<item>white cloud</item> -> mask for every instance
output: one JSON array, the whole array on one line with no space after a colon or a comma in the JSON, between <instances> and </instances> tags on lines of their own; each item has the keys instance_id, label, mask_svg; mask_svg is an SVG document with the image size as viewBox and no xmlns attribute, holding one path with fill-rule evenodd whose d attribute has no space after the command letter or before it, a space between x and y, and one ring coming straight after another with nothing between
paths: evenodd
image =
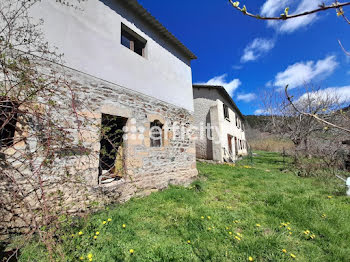
<instances>
[{"instance_id":1,"label":"white cloud","mask_svg":"<svg viewBox=\"0 0 350 262\"><path fill-rule=\"evenodd\" d=\"M266 111L262 109L257 109L256 111L255 109L254 115L262 115L266 113Z\"/></svg>"},{"instance_id":2,"label":"white cloud","mask_svg":"<svg viewBox=\"0 0 350 262\"><path fill-rule=\"evenodd\" d=\"M276 15L289 5L289 4L293 2L292 0L267 0L264 4L261 9L261 14L264 16L274 16Z\"/></svg>"},{"instance_id":3,"label":"white cloud","mask_svg":"<svg viewBox=\"0 0 350 262\"><path fill-rule=\"evenodd\" d=\"M237 99L238 101L242 101L247 102L247 103L252 101L256 99L258 97L253 93L250 93L246 94L239 94L237 95Z\"/></svg>"},{"instance_id":4,"label":"white cloud","mask_svg":"<svg viewBox=\"0 0 350 262\"><path fill-rule=\"evenodd\" d=\"M239 70L243 68L243 66L241 65L234 65L231 67L235 70Z\"/></svg>"},{"instance_id":5,"label":"white cloud","mask_svg":"<svg viewBox=\"0 0 350 262\"><path fill-rule=\"evenodd\" d=\"M301 96L296 102L300 102L305 99L310 98L316 101L326 101L330 99L339 103L350 103L350 86L345 86L341 87L331 87L313 92L306 93Z\"/></svg>"},{"instance_id":6,"label":"white cloud","mask_svg":"<svg viewBox=\"0 0 350 262\"><path fill-rule=\"evenodd\" d=\"M222 74L224 75L217 76L204 83L199 83L197 84L212 85L223 86L230 95L233 95L234 91L241 85L241 81L238 79L234 79L230 81L228 81L226 80L227 76L227 74Z\"/></svg>"},{"instance_id":7,"label":"white cloud","mask_svg":"<svg viewBox=\"0 0 350 262\"><path fill-rule=\"evenodd\" d=\"M316 78L323 78L333 73L338 64L335 56L329 56L322 60L315 61L299 62L289 66L286 70L277 74L274 81L274 85L278 87L283 88L287 85L289 85L289 88L292 89L300 86L307 82L309 82Z\"/></svg>"},{"instance_id":8,"label":"white cloud","mask_svg":"<svg viewBox=\"0 0 350 262\"><path fill-rule=\"evenodd\" d=\"M265 16L280 16L281 13L283 13L286 7L290 7L290 14L295 14L302 13L306 11L310 11L317 8L324 0L300 0L296 1L288 0L267 0L264 4L261 9L261 14ZM311 24L317 20L318 18L317 14L313 14L304 16L284 21L269 21L268 25L276 28L276 30L282 33L291 33L299 29Z\"/></svg>"},{"instance_id":9,"label":"white cloud","mask_svg":"<svg viewBox=\"0 0 350 262\"><path fill-rule=\"evenodd\" d=\"M304 27L316 21L317 19L317 15L315 14L310 14L312 15L308 15L293 19L288 20L281 24L279 31L289 33L293 32L302 27ZM301 2L294 13L297 14L297 13L301 13L306 11L310 11L318 7L321 2L320 0L302 0Z\"/></svg>"},{"instance_id":10,"label":"white cloud","mask_svg":"<svg viewBox=\"0 0 350 262\"><path fill-rule=\"evenodd\" d=\"M244 52L241 58L241 62L246 63L244 62L253 61L257 59L271 50L275 45L275 40L272 39L256 38L244 49Z\"/></svg>"}]
</instances>

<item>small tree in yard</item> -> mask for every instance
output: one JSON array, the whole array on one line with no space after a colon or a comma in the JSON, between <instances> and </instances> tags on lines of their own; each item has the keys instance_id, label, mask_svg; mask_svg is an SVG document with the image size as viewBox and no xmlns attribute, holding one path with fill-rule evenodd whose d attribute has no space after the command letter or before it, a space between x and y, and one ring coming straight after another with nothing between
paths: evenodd
<instances>
[{"instance_id":1,"label":"small tree in yard","mask_svg":"<svg viewBox=\"0 0 350 262\"><path fill-rule=\"evenodd\" d=\"M292 98L287 92L286 94L281 91L272 90L265 92L263 104L265 109L263 110L270 116L271 124L269 131L281 137L288 138L294 143L295 149L294 159L297 166L302 170L308 170L308 174L313 173L310 168L317 169L308 161L304 161L305 155L309 158L314 156L319 158L330 169L334 170L335 167L339 168L339 154L343 152L341 146L341 141L347 137L347 132L341 129L342 125L349 125L347 113L342 110L344 106L340 97L337 96L336 92L322 90L306 84L304 90L298 90L303 93L295 102L291 103ZM328 121L335 123L341 128L332 129L327 125ZM318 119L311 117L305 114L316 115Z\"/></svg>"},{"instance_id":2,"label":"small tree in yard","mask_svg":"<svg viewBox=\"0 0 350 262\"><path fill-rule=\"evenodd\" d=\"M57 235L62 224L67 223L69 211L82 209L71 202L67 204L65 190L69 188L71 196L79 193L81 199L89 200L88 193L91 187L84 179L84 172L77 167L83 165L79 161L84 158L84 165L89 165L89 161L97 161L91 158L89 146L84 142L84 132L89 129L88 120L81 111L88 110L76 96L71 82L65 75L63 67L55 63L62 64L62 56L46 42L40 29L43 21L34 21L29 14L29 10L41 1L13 0L1 0L0 11L0 143L0 224L2 236L20 232L25 236L16 245L17 250L33 236L37 236L45 245L52 261L56 260L60 255L60 251L55 243L58 239ZM74 8L78 7L80 0L61 3ZM16 251L11 256L17 256Z\"/></svg>"}]
</instances>

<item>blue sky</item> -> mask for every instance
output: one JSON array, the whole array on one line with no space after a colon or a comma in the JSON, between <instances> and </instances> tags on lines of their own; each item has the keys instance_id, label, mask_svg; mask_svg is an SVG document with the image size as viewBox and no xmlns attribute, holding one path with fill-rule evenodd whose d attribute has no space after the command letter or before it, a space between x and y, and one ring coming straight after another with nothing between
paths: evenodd
<instances>
[{"instance_id":1,"label":"blue sky","mask_svg":"<svg viewBox=\"0 0 350 262\"><path fill-rule=\"evenodd\" d=\"M280 88L288 83L295 92L303 92L303 83L310 82L323 88L335 88L344 101L350 102L350 58L345 55L338 44L337 39L341 40L344 46L350 50L350 26L337 16L335 10L326 11L313 16L282 23L272 24L247 17L231 7L227 0L179 0L175 1L153 0L138 0L147 9L192 51L199 57L192 63L193 83L205 83L222 84L230 93L244 115L258 113L261 108L261 96L263 91L272 87ZM250 0L240 4L245 4L250 12L271 15L282 13L285 7L290 7L290 14L298 10L310 10L323 1L315 0L262 0L254 1ZM350 6L344 10L350 14Z\"/></svg>"}]
</instances>

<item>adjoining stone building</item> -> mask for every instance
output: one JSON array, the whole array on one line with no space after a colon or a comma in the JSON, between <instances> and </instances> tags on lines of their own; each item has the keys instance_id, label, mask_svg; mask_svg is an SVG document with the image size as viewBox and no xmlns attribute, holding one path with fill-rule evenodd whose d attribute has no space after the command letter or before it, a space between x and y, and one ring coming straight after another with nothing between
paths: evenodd
<instances>
[{"instance_id":1,"label":"adjoining stone building","mask_svg":"<svg viewBox=\"0 0 350 262\"><path fill-rule=\"evenodd\" d=\"M196 154L197 158L222 162L233 162L241 156L247 155L247 144L244 125L244 117L224 87L220 86L204 85L193 85L194 107L194 111L195 125L197 129Z\"/></svg>"},{"instance_id":2,"label":"adjoining stone building","mask_svg":"<svg viewBox=\"0 0 350 262\"><path fill-rule=\"evenodd\" d=\"M90 150L90 156L73 152L66 152L64 157L60 156L57 165L73 166L81 171L87 183L96 189L103 188L112 188L120 201L125 201L136 195L145 195L157 190L165 188L170 184L189 184L197 175L195 151L195 142L193 138L193 104L191 60L196 59L195 55L188 49L135 0L91 0L81 2L78 9L60 5L57 1L43 0L33 6L30 15L37 19L43 19L43 30L45 39L52 45L57 47L59 52L64 54L64 65L53 65L47 61L43 62L43 66L54 67L56 72L63 74L68 79L75 94L77 115L86 117L89 121L81 127L73 143L79 143ZM70 105L63 99L58 102L63 109L56 117L68 122L76 123L70 112ZM6 158L28 148L26 143L22 143L0 148ZM100 136L101 131L99 127L106 128L107 136L116 140L111 144ZM89 199L94 200L93 195L95 190L87 193ZM15 132L6 134L6 139L13 139L8 136L16 136ZM110 149L116 146L119 148L115 153ZM72 196L71 201L80 201Z\"/></svg>"}]
</instances>

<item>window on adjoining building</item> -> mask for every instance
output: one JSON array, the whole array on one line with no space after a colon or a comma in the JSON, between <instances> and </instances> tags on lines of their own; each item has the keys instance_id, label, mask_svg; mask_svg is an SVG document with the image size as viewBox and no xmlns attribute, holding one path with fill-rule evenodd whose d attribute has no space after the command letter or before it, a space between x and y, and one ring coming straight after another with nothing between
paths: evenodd
<instances>
[{"instance_id":1,"label":"window on adjoining building","mask_svg":"<svg viewBox=\"0 0 350 262\"><path fill-rule=\"evenodd\" d=\"M223 104L224 118L227 120L229 120L229 113L228 106L225 104Z\"/></svg>"},{"instance_id":2,"label":"window on adjoining building","mask_svg":"<svg viewBox=\"0 0 350 262\"><path fill-rule=\"evenodd\" d=\"M9 147L13 145L14 141L14 137L16 129L17 119L17 108L18 108L17 104L6 97L0 97L0 148L3 147Z\"/></svg>"},{"instance_id":3,"label":"window on adjoining building","mask_svg":"<svg viewBox=\"0 0 350 262\"><path fill-rule=\"evenodd\" d=\"M156 121L151 122L150 127L150 146L153 147L161 147L163 144L163 132L162 127L163 129L163 124L158 120L154 120Z\"/></svg>"},{"instance_id":4,"label":"window on adjoining building","mask_svg":"<svg viewBox=\"0 0 350 262\"><path fill-rule=\"evenodd\" d=\"M121 26L121 44L126 47L133 51L141 56L145 57L145 49L147 42L147 41L140 36L129 28L123 24Z\"/></svg>"}]
</instances>

